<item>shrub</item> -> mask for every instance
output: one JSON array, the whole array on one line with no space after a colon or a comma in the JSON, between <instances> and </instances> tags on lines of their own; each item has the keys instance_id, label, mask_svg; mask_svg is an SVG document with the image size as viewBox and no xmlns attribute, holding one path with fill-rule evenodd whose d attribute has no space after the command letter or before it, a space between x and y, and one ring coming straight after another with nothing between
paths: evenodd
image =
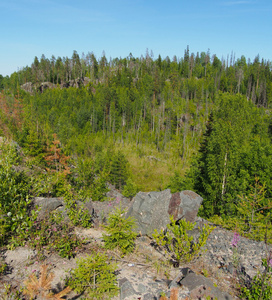
<instances>
[{"instance_id":1,"label":"shrub","mask_svg":"<svg viewBox=\"0 0 272 300\"><path fill-rule=\"evenodd\" d=\"M82 247L82 242L73 232L73 228L63 220L63 218L60 214L51 215L40 222L35 221L35 222L28 232L26 232L26 245L27 245L36 250L39 257L43 257L43 253L46 251L54 251L58 253L61 257L67 258L74 257L79 249Z\"/></svg>"},{"instance_id":2,"label":"shrub","mask_svg":"<svg viewBox=\"0 0 272 300\"><path fill-rule=\"evenodd\" d=\"M208 225L204 225L204 226L201 230L200 235L197 242L192 241L194 238L188 234L188 231L194 229L195 223L188 222L183 219L177 222L176 222L172 216L170 218L171 223L167 225L168 230L165 234L163 230L159 233L156 229L153 235L153 237L158 246L162 247L166 255L172 260L176 263L181 264L179 263L189 262L196 257L199 253L201 249L206 243L208 237L214 228Z\"/></svg>"},{"instance_id":3,"label":"shrub","mask_svg":"<svg viewBox=\"0 0 272 300\"><path fill-rule=\"evenodd\" d=\"M134 241L138 233L132 232L135 227L135 221L132 217L126 218L123 217L124 212L121 208L117 208L113 213L109 215L108 224L104 226L107 233L107 235L103 234L103 238L105 243L105 248L110 249L119 248L123 254L129 253L133 251L134 247Z\"/></svg>"},{"instance_id":4,"label":"shrub","mask_svg":"<svg viewBox=\"0 0 272 300\"><path fill-rule=\"evenodd\" d=\"M98 253L86 257L77 261L77 268L71 270L71 278L68 279L68 284L75 292L80 293L84 292L88 299L110 299L118 294L117 278L114 273L116 269L116 265L107 263L107 259L108 259L106 255L102 253Z\"/></svg>"},{"instance_id":5,"label":"shrub","mask_svg":"<svg viewBox=\"0 0 272 300\"><path fill-rule=\"evenodd\" d=\"M23 231L31 225L27 210L30 203L28 199L29 184L28 179L22 171L17 171L15 167L19 159L15 146L10 145L3 142L0 146L0 155L1 153L0 162L0 209L1 217L0 226L1 242L6 242L6 240L10 238L11 234L18 234Z\"/></svg>"}]
</instances>

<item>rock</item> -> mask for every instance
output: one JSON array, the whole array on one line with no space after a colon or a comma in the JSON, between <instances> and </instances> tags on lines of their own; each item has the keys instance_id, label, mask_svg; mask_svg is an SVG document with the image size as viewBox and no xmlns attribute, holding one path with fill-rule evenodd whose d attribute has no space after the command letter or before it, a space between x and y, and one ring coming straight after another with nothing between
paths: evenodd
<instances>
[{"instance_id":1,"label":"rock","mask_svg":"<svg viewBox=\"0 0 272 300\"><path fill-rule=\"evenodd\" d=\"M37 205L40 209L38 216L38 219L44 219L47 215L53 211L57 210L56 209L64 206L64 202L62 198L51 198L35 197L33 203L35 207Z\"/></svg>"},{"instance_id":2,"label":"rock","mask_svg":"<svg viewBox=\"0 0 272 300\"><path fill-rule=\"evenodd\" d=\"M158 230L165 229L170 222L169 218L171 214L175 220L179 220L183 218L191 222L195 222L199 208L203 200L199 195L191 191L184 191L172 194L169 189L159 192L150 192L148 193L140 192L135 196L129 209L125 217L134 217L136 220L137 226L136 230L141 234L151 236L156 228Z\"/></svg>"},{"instance_id":3,"label":"rock","mask_svg":"<svg viewBox=\"0 0 272 300\"><path fill-rule=\"evenodd\" d=\"M132 285L128 280L127 278L124 278L119 281L120 293L120 300L124 300L129 297L137 294Z\"/></svg>"},{"instance_id":4,"label":"rock","mask_svg":"<svg viewBox=\"0 0 272 300\"><path fill-rule=\"evenodd\" d=\"M68 218L66 207L63 198L51 198L35 197L33 203L34 206L38 206L40 209L38 216L38 220L44 219L49 214L52 212L60 211L66 221ZM84 202L79 201L75 201L78 206L78 207L82 207L88 211L90 215L90 219L92 218L94 214L94 210L93 205L91 200Z\"/></svg>"},{"instance_id":5,"label":"rock","mask_svg":"<svg viewBox=\"0 0 272 300\"><path fill-rule=\"evenodd\" d=\"M190 293L190 297L193 299L201 299L205 297L209 297L212 299L229 300L233 300L232 296L227 293L220 291L213 283L210 279L205 277L201 275L198 275L192 272L189 272L186 276L185 278L180 281L180 284L183 285L189 289Z\"/></svg>"},{"instance_id":6,"label":"rock","mask_svg":"<svg viewBox=\"0 0 272 300\"><path fill-rule=\"evenodd\" d=\"M249 283L257 273L257 270L263 271L262 262L262 258L267 257L267 253L272 252L272 245L267 245L263 242L259 242L245 238L241 236L236 248L232 247L232 241L234 236L233 232L217 227L210 235L205 246L207 252L202 255L206 265L214 266L222 272L230 276L234 274L242 279L243 282Z\"/></svg>"},{"instance_id":7,"label":"rock","mask_svg":"<svg viewBox=\"0 0 272 300\"><path fill-rule=\"evenodd\" d=\"M193 272L190 268L186 267L181 269L179 274L170 282L169 286L170 290L172 288L176 288L180 286L180 283L182 279L186 277L189 273Z\"/></svg>"},{"instance_id":8,"label":"rock","mask_svg":"<svg viewBox=\"0 0 272 300\"><path fill-rule=\"evenodd\" d=\"M42 94L45 90L49 89L52 89L56 87L56 85L50 82L42 82L40 86L37 87L37 91L38 89Z\"/></svg>"},{"instance_id":9,"label":"rock","mask_svg":"<svg viewBox=\"0 0 272 300\"><path fill-rule=\"evenodd\" d=\"M149 294L145 294L143 297L143 300L153 300L158 298L156 297L150 293L147 293Z\"/></svg>"},{"instance_id":10,"label":"rock","mask_svg":"<svg viewBox=\"0 0 272 300\"><path fill-rule=\"evenodd\" d=\"M53 89L57 87L58 85L50 82L43 82L39 84L35 84L35 85L31 82L26 82L25 84L21 85L21 89L31 94L32 94L34 90L40 91L42 93L47 89ZM91 79L87 77L83 77L85 78L78 78L71 80L67 81L69 82L64 82L59 85L62 88L65 88L74 87L78 88L82 86L87 86L91 81Z\"/></svg>"},{"instance_id":11,"label":"rock","mask_svg":"<svg viewBox=\"0 0 272 300\"><path fill-rule=\"evenodd\" d=\"M25 84L21 85L21 89L29 93L32 93L33 91L33 86L32 82L26 82Z\"/></svg>"},{"instance_id":12,"label":"rock","mask_svg":"<svg viewBox=\"0 0 272 300\"><path fill-rule=\"evenodd\" d=\"M94 209L94 213L96 217L96 221L99 223L105 223L108 218L109 214L113 212L116 208L120 207L122 210L126 210L130 203L129 199L128 199L124 197L119 197L118 195L115 199L115 196L112 196L110 201L102 201L104 202L97 201L93 201L92 204Z\"/></svg>"}]
</instances>

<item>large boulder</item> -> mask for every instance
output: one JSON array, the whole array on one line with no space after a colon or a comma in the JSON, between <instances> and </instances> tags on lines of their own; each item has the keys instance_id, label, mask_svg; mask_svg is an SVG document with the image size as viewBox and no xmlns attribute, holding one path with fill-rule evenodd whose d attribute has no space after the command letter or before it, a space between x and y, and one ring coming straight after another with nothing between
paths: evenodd
<instances>
[{"instance_id":1,"label":"large boulder","mask_svg":"<svg viewBox=\"0 0 272 300\"><path fill-rule=\"evenodd\" d=\"M153 234L155 229L160 230L166 228L170 221L169 217L173 216L175 220L186 219L187 221L194 222L197 220L197 214L200 206L203 200L204 199L192 191L187 190L171 194L170 190L169 189L159 192L150 192L148 193L140 192L135 196L125 217L132 217L136 219L137 228L136 229L139 234L151 236Z\"/></svg>"}]
</instances>

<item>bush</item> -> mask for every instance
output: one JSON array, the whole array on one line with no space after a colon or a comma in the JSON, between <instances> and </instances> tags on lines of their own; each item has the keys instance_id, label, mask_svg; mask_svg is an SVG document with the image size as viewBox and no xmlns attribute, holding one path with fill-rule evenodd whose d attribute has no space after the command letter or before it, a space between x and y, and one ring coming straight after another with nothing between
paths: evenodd
<instances>
[{"instance_id":1,"label":"bush","mask_svg":"<svg viewBox=\"0 0 272 300\"><path fill-rule=\"evenodd\" d=\"M114 249L118 247L121 251L124 254L132 252L134 249L134 241L138 234L132 231L135 227L135 220L130 217L126 219L122 215L124 214L124 210L121 210L121 208L116 208L116 210L110 215L108 220L108 224L104 227L108 235L103 234L103 238L105 243L105 248L110 249Z\"/></svg>"},{"instance_id":2,"label":"bush","mask_svg":"<svg viewBox=\"0 0 272 300\"><path fill-rule=\"evenodd\" d=\"M168 230L165 234L163 230L159 233L156 229L153 237L157 245L163 248L167 256L176 263L180 264L181 263L189 262L196 257L199 253L201 249L206 243L208 237L214 228L208 225L204 225L204 226L201 230L200 235L197 242L192 241L194 238L188 234L188 231L194 229L195 223L190 223L185 220L181 220L177 223L171 215L170 219L171 223L167 225Z\"/></svg>"},{"instance_id":3,"label":"bush","mask_svg":"<svg viewBox=\"0 0 272 300\"><path fill-rule=\"evenodd\" d=\"M28 179L22 171L17 171L15 166L17 165L19 158L15 146L10 145L3 142L0 146L0 152L1 156L0 161L0 210L1 216L0 227L1 241L4 242L10 237L11 233L14 234L24 231L32 224L27 212L30 201L28 199L29 183Z\"/></svg>"},{"instance_id":4,"label":"bush","mask_svg":"<svg viewBox=\"0 0 272 300\"><path fill-rule=\"evenodd\" d=\"M118 294L117 278L114 273L116 270L116 265L107 263L107 259L108 259L106 255L102 253L97 253L77 261L77 268L71 271L71 277L68 281L68 285L77 293L81 293L85 292L87 299L110 299Z\"/></svg>"},{"instance_id":5,"label":"bush","mask_svg":"<svg viewBox=\"0 0 272 300\"><path fill-rule=\"evenodd\" d=\"M65 222L62 217L60 213L55 213L57 214L52 214L39 222L35 221L33 225L25 234L24 240L24 244L36 250L38 257L43 258L45 252L49 251L52 252L56 252L62 257L66 258L70 258L75 256L78 250L82 248L82 242L73 232L74 228Z\"/></svg>"}]
</instances>

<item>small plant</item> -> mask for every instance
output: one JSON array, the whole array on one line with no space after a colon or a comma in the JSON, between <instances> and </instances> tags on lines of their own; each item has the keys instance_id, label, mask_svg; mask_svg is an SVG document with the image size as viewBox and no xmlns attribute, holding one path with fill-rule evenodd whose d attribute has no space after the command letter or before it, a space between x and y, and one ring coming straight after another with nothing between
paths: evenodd
<instances>
[{"instance_id":1,"label":"small plant","mask_svg":"<svg viewBox=\"0 0 272 300\"><path fill-rule=\"evenodd\" d=\"M71 278L68 279L68 284L75 292L80 293L84 292L87 297L86 299L110 299L118 294L117 278L114 273L116 269L116 264L109 264L107 261L108 259L105 253L97 253L77 261L77 268L71 270Z\"/></svg>"},{"instance_id":2,"label":"small plant","mask_svg":"<svg viewBox=\"0 0 272 300\"><path fill-rule=\"evenodd\" d=\"M7 264L1 261L0 262L0 276L4 274L6 273L4 272L6 272L8 268Z\"/></svg>"},{"instance_id":3,"label":"small plant","mask_svg":"<svg viewBox=\"0 0 272 300\"><path fill-rule=\"evenodd\" d=\"M134 241L138 234L132 231L135 227L135 221L132 217L126 218L123 217L124 211L120 208L116 208L114 212L110 215L108 220L108 224L104 226L107 234L104 234L103 237L105 244L105 249L114 249L118 247L123 254L131 253L134 249Z\"/></svg>"},{"instance_id":4,"label":"small plant","mask_svg":"<svg viewBox=\"0 0 272 300\"><path fill-rule=\"evenodd\" d=\"M205 277L209 277L209 271L207 269L203 268L201 270L201 274Z\"/></svg>"},{"instance_id":5,"label":"small plant","mask_svg":"<svg viewBox=\"0 0 272 300\"><path fill-rule=\"evenodd\" d=\"M197 242L192 241L194 238L187 233L195 227L195 223L190 223L185 220L181 220L177 223L171 215L170 219L171 223L167 225L168 230L165 234L163 230L159 233L156 229L153 237L158 245L163 248L166 255L169 256L170 260L174 260L174 263L181 264L179 263L189 262L198 255L201 249L206 243L208 237L214 228L208 225L204 225L204 226L201 230L200 235Z\"/></svg>"},{"instance_id":6,"label":"small plant","mask_svg":"<svg viewBox=\"0 0 272 300\"><path fill-rule=\"evenodd\" d=\"M15 290L15 288L10 284L5 284L4 282L4 286L3 293L1 295L1 300L22 300L22 288L18 289L20 290Z\"/></svg>"},{"instance_id":7,"label":"small plant","mask_svg":"<svg viewBox=\"0 0 272 300\"><path fill-rule=\"evenodd\" d=\"M46 265L41 265L40 270L40 275L38 279L35 273L31 274L28 279L24 282L25 286L23 293L24 294L30 296L32 300L35 296L39 296L43 299L50 299L61 300L63 296L67 295L71 290L71 288L67 287L62 291L57 294L52 294L54 293L50 292L51 288L51 284L54 277L54 275L52 272L48 272L48 266Z\"/></svg>"}]
</instances>

